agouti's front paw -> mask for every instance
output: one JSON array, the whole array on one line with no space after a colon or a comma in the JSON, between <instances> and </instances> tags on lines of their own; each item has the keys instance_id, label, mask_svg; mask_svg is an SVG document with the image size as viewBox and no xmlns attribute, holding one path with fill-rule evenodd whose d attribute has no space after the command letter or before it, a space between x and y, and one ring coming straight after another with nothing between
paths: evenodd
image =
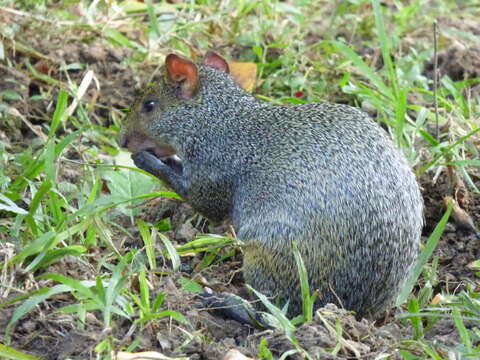
<instances>
[{"instance_id":1,"label":"agouti's front paw","mask_svg":"<svg viewBox=\"0 0 480 360\"><path fill-rule=\"evenodd\" d=\"M160 176L160 175L165 167L167 165L157 157L150 153L145 151L141 151L132 155L132 159L137 167L150 173L156 176Z\"/></svg>"},{"instance_id":2,"label":"agouti's front paw","mask_svg":"<svg viewBox=\"0 0 480 360\"><path fill-rule=\"evenodd\" d=\"M168 157L165 159L161 159L149 152L145 151L141 151L132 155L132 159L137 167L152 174L167 184L182 197L186 197L188 193L188 187L186 186L186 182L183 176L183 165L181 160L172 156Z\"/></svg>"}]
</instances>

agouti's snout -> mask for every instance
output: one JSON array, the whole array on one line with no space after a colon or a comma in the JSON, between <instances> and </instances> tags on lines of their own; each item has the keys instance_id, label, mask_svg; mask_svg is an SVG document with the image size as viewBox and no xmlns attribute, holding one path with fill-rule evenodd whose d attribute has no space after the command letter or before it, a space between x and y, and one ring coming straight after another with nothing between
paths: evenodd
<instances>
[{"instance_id":1,"label":"agouti's snout","mask_svg":"<svg viewBox=\"0 0 480 360\"><path fill-rule=\"evenodd\" d=\"M123 131L119 139L119 146L126 148L133 154L138 153L142 151L146 151L151 153L160 159L164 159L170 157L176 153L174 149L170 146L166 145L159 145L147 137L142 134L138 132L133 131L131 132Z\"/></svg>"}]
</instances>

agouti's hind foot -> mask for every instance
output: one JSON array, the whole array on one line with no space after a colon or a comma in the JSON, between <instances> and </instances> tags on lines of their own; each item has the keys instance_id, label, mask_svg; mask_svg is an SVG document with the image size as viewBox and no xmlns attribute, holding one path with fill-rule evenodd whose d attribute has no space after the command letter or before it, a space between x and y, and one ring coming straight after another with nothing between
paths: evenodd
<instances>
[{"instance_id":1,"label":"agouti's hind foot","mask_svg":"<svg viewBox=\"0 0 480 360\"><path fill-rule=\"evenodd\" d=\"M268 326L264 319L262 314L254 309L246 300L238 296L232 294L214 293L203 293L198 295L198 297L205 308L224 318L231 319L248 326L260 328L267 328Z\"/></svg>"}]
</instances>

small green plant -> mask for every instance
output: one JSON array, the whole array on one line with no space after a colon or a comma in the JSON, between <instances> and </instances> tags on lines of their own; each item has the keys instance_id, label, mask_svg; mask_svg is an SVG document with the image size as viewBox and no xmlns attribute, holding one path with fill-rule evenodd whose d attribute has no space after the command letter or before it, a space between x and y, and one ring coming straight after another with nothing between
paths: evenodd
<instances>
[{"instance_id":1,"label":"small green plant","mask_svg":"<svg viewBox=\"0 0 480 360\"><path fill-rule=\"evenodd\" d=\"M285 352L282 356L286 357L292 355L296 353L300 353L304 355L308 359L312 359L310 355L306 351L300 347L298 340L294 336L296 328L293 321L289 320L285 314L286 309L282 310L277 307L264 295L247 285L247 288L255 294L256 296L262 303L269 312L263 314L263 319L268 325L282 330L290 341L295 349Z\"/></svg>"},{"instance_id":2,"label":"small green plant","mask_svg":"<svg viewBox=\"0 0 480 360\"><path fill-rule=\"evenodd\" d=\"M139 296L135 294L131 293L129 295L138 307L139 311L138 318L138 322L143 325L154 319L169 317L181 323L185 323L186 319L178 312L170 310L159 311L165 299L166 295L163 293L158 293L155 297L153 303L150 302L150 292L149 285L146 279L146 275L144 270L141 270L138 276L139 286L140 291Z\"/></svg>"},{"instance_id":3,"label":"small green plant","mask_svg":"<svg viewBox=\"0 0 480 360\"><path fill-rule=\"evenodd\" d=\"M121 258L120 263L112 268L112 278L106 278L98 275L95 281L85 280L79 280L63 275L51 273L40 275L38 279L47 279L58 282L62 284L51 287L45 287L31 294L21 296L17 297L2 305L4 306L20 300L25 300L22 305L16 308L5 330L6 340L10 339L12 329L18 320L30 312L40 303L52 296L62 293L70 293L78 301L76 304L68 305L57 310L57 311L68 314L72 313L76 314L81 322L84 323L87 311L93 311L98 310L103 313L103 322L105 327L109 328L111 324L112 313L129 319L132 313L131 308L122 293L123 286L128 277L124 273L127 266L132 260L134 256L133 251Z\"/></svg>"},{"instance_id":4,"label":"small green plant","mask_svg":"<svg viewBox=\"0 0 480 360\"><path fill-rule=\"evenodd\" d=\"M274 360L274 359L273 355L268 347L268 342L266 338L262 338L260 343L259 345L258 354L258 358L261 360Z\"/></svg>"},{"instance_id":5,"label":"small green plant","mask_svg":"<svg viewBox=\"0 0 480 360\"><path fill-rule=\"evenodd\" d=\"M230 237L212 234L207 235L202 235L193 240L182 245L176 248L176 252L181 256L190 253L196 253L205 252L200 268L204 268L210 265L217 259L221 262L234 255L236 249L231 249L218 259L221 250L226 247L235 243L237 241Z\"/></svg>"}]
</instances>

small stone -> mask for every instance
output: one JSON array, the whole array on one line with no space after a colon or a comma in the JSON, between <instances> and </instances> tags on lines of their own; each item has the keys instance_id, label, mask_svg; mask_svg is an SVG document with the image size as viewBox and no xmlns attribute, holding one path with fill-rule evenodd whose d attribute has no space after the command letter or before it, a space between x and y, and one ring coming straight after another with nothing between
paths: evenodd
<instances>
[{"instance_id":1,"label":"small stone","mask_svg":"<svg viewBox=\"0 0 480 360\"><path fill-rule=\"evenodd\" d=\"M361 109L374 119L377 116L378 112L377 110L372 104L367 101L363 101L361 104Z\"/></svg>"},{"instance_id":2,"label":"small stone","mask_svg":"<svg viewBox=\"0 0 480 360\"><path fill-rule=\"evenodd\" d=\"M96 44L85 45L82 49L82 54L86 61L90 63L105 61L107 57L107 54L105 48L99 44L94 43Z\"/></svg>"},{"instance_id":3,"label":"small stone","mask_svg":"<svg viewBox=\"0 0 480 360\"><path fill-rule=\"evenodd\" d=\"M22 329L29 333L33 332L36 328L36 322L32 321L27 321L22 324Z\"/></svg>"},{"instance_id":4,"label":"small stone","mask_svg":"<svg viewBox=\"0 0 480 360\"><path fill-rule=\"evenodd\" d=\"M183 223L179 228L176 233L176 238L180 240L190 241L194 239L197 233L197 230L190 224L192 223Z\"/></svg>"},{"instance_id":5,"label":"small stone","mask_svg":"<svg viewBox=\"0 0 480 360\"><path fill-rule=\"evenodd\" d=\"M157 333L157 340L162 350L163 351L167 351L171 349L172 348L171 343L168 339L168 338L161 334L162 333Z\"/></svg>"}]
</instances>

